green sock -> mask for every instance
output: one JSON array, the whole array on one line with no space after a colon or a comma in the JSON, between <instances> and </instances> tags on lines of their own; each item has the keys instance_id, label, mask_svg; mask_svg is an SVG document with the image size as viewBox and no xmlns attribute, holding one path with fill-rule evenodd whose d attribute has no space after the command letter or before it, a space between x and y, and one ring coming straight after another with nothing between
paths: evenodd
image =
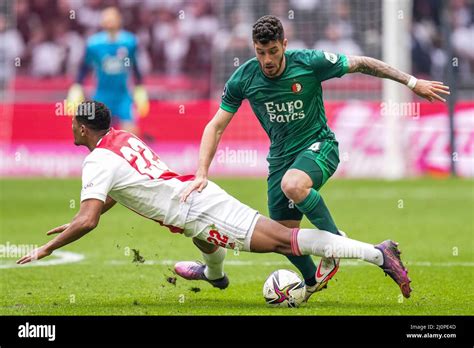
<instances>
[{"instance_id":1,"label":"green sock","mask_svg":"<svg viewBox=\"0 0 474 348\"><path fill-rule=\"evenodd\" d=\"M286 256L294 266L295 265L302 274L306 285L310 286L314 286L316 283L315 275L316 271L316 266L312 258L308 254L303 256Z\"/></svg>"},{"instance_id":2,"label":"green sock","mask_svg":"<svg viewBox=\"0 0 474 348\"><path fill-rule=\"evenodd\" d=\"M321 195L315 189L311 189L309 195L301 202L295 206L309 219L311 223L319 229L340 235L334 221Z\"/></svg>"}]
</instances>

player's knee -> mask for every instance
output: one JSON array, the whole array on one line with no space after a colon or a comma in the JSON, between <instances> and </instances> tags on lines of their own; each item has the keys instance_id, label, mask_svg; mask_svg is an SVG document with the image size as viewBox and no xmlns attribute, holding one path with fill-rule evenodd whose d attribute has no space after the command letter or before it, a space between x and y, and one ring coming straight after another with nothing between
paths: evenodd
<instances>
[{"instance_id":1,"label":"player's knee","mask_svg":"<svg viewBox=\"0 0 474 348\"><path fill-rule=\"evenodd\" d=\"M286 197L296 202L298 202L302 200L306 197L307 193L306 191L308 190L302 182L298 180L294 177L283 177L281 184L281 188Z\"/></svg>"}]
</instances>

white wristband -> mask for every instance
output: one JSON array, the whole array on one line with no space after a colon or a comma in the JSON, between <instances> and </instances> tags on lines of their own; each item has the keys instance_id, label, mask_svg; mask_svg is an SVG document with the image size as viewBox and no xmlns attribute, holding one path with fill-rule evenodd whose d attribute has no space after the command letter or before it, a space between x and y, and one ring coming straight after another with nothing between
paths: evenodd
<instances>
[{"instance_id":1,"label":"white wristband","mask_svg":"<svg viewBox=\"0 0 474 348\"><path fill-rule=\"evenodd\" d=\"M407 86L411 89L413 89L415 86L417 82L417 80L414 76L410 76L410 78L407 84Z\"/></svg>"}]
</instances>

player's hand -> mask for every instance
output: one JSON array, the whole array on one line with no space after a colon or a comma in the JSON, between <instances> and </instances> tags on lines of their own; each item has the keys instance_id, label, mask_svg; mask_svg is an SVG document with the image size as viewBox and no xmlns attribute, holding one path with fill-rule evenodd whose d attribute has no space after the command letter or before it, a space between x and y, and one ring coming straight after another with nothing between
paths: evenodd
<instances>
[{"instance_id":1,"label":"player's hand","mask_svg":"<svg viewBox=\"0 0 474 348\"><path fill-rule=\"evenodd\" d=\"M135 87L133 95L134 102L138 113L140 117L145 117L148 115L150 107L149 101L148 94L146 90L143 86L139 85Z\"/></svg>"},{"instance_id":2,"label":"player's hand","mask_svg":"<svg viewBox=\"0 0 474 348\"><path fill-rule=\"evenodd\" d=\"M208 182L207 177L203 176L197 176L193 181L192 183L188 185L186 189L183 192L181 196L181 202L185 202L190 194L194 191L196 190L200 193L206 187Z\"/></svg>"},{"instance_id":3,"label":"player's hand","mask_svg":"<svg viewBox=\"0 0 474 348\"><path fill-rule=\"evenodd\" d=\"M69 227L70 223L68 223L63 225L62 225L52 229L47 232L47 235L55 234L56 233L60 233L67 229Z\"/></svg>"},{"instance_id":4,"label":"player's hand","mask_svg":"<svg viewBox=\"0 0 474 348\"><path fill-rule=\"evenodd\" d=\"M441 95L450 95L449 86L444 85L443 82L422 80L423 79L418 79L414 88L413 87L413 92L419 96L432 102L435 100L440 100L438 101L447 102Z\"/></svg>"},{"instance_id":5,"label":"player's hand","mask_svg":"<svg viewBox=\"0 0 474 348\"><path fill-rule=\"evenodd\" d=\"M77 83L74 83L69 89L66 101L66 108L65 113L69 115L74 115L75 112L79 104L83 102L85 99L83 89L81 85Z\"/></svg>"},{"instance_id":6,"label":"player's hand","mask_svg":"<svg viewBox=\"0 0 474 348\"><path fill-rule=\"evenodd\" d=\"M18 264L24 264L28 263L32 261L41 259L50 255L53 252L45 245L34 250L29 254L24 256L15 262Z\"/></svg>"}]
</instances>

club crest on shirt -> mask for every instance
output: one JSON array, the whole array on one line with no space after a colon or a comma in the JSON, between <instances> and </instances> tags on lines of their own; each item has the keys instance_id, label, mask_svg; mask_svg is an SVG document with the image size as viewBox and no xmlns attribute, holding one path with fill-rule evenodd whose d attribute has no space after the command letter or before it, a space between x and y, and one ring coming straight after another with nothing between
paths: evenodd
<instances>
[{"instance_id":1,"label":"club crest on shirt","mask_svg":"<svg viewBox=\"0 0 474 348\"><path fill-rule=\"evenodd\" d=\"M291 88L293 93L300 93L302 91L303 87L301 83L297 82L295 83L291 86Z\"/></svg>"}]
</instances>

